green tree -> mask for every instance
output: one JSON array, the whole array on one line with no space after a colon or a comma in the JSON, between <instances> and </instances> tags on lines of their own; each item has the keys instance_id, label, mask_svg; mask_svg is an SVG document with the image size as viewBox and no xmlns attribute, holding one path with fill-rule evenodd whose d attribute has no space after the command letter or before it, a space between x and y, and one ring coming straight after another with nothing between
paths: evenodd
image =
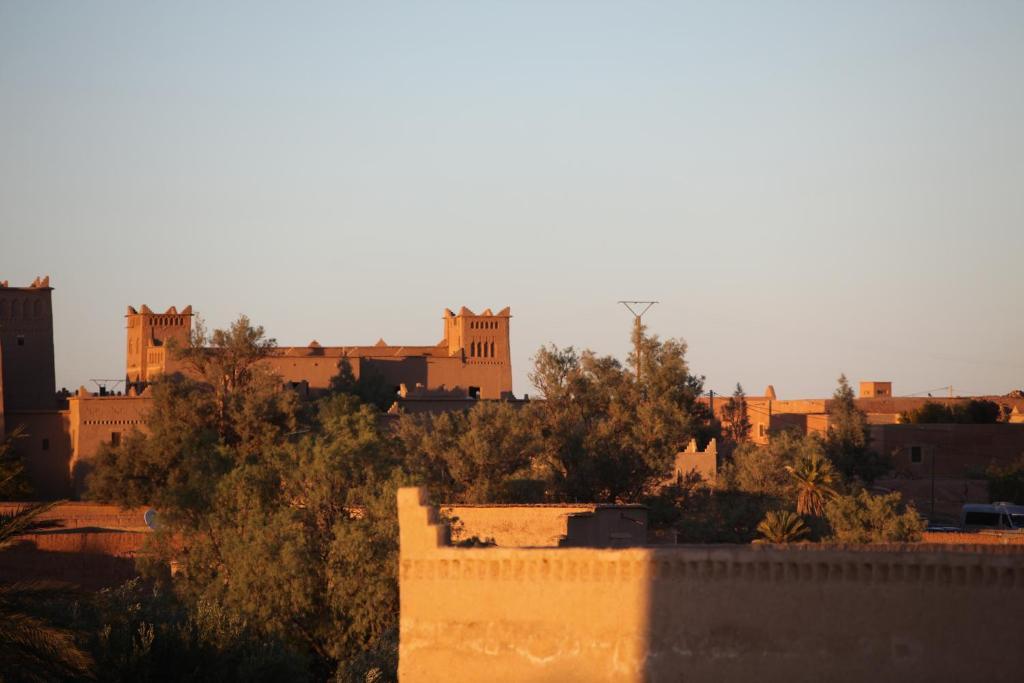
<instances>
[{"instance_id":1,"label":"green tree","mask_svg":"<svg viewBox=\"0 0 1024 683\"><path fill-rule=\"evenodd\" d=\"M555 499L570 501L634 501L658 487L669 474L676 451L693 437L705 442L714 434L706 407L698 403L704 379L691 373L685 359L686 345L682 340L663 340L647 335L642 327L635 331L641 351L641 378L637 380L635 353L625 367L612 357L550 346L538 350L531 379L544 400L532 403L530 413L542 435L536 466L547 472Z\"/></svg>"},{"instance_id":2,"label":"green tree","mask_svg":"<svg viewBox=\"0 0 1024 683\"><path fill-rule=\"evenodd\" d=\"M991 501L1005 501L1017 504L1024 504L1024 453L1018 461L1005 466L994 464L990 465L985 472L989 487L989 496Z\"/></svg>"},{"instance_id":3,"label":"green tree","mask_svg":"<svg viewBox=\"0 0 1024 683\"><path fill-rule=\"evenodd\" d=\"M832 531L831 541L848 543L916 542L920 540L925 524L912 506L904 506L899 493L873 495L863 488L857 494L833 497L826 503L825 514Z\"/></svg>"},{"instance_id":4,"label":"green tree","mask_svg":"<svg viewBox=\"0 0 1024 683\"><path fill-rule=\"evenodd\" d=\"M748 441L751 427L745 394L741 384L737 383L735 391L722 409L723 435L727 443L734 447L744 443Z\"/></svg>"},{"instance_id":5,"label":"green tree","mask_svg":"<svg viewBox=\"0 0 1024 683\"><path fill-rule=\"evenodd\" d=\"M801 515L820 517L824 515L826 500L837 495L834 488L837 478L834 468L829 460L822 454L815 452L809 457L800 459L792 465L786 465L785 470L791 475L796 495L796 512Z\"/></svg>"},{"instance_id":6,"label":"green tree","mask_svg":"<svg viewBox=\"0 0 1024 683\"><path fill-rule=\"evenodd\" d=\"M870 438L866 415L856 407L854 393L845 376L841 375L838 381L838 386L828 407L829 425L825 443L827 454L841 474L849 479L859 478L868 484L889 470L891 465L888 458L870 449Z\"/></svg>"},{"instance_id":7,"label":"green tree","mask_svg":"<svg viewBox=\"0 0 1024 683\"><path fill-rule=\"evenodd\" d=\"M310 679L309 661L277 639L262 636L239 616L228 612L217 603L203 602L190 609L172 593L137 578L115 588L105 589L63 605L84 645L94 658L96 671L101 672L103 682L134 683L138 681L244 681L248 682L301 681Z\"/></svg>"},{"instance_id":8,"label":"green tree","mask_svg":"<svg viewBox=\"0 0 1024 683\"><path fill-rule=\"evenodd\" d=\"M973 399L950 406L927 400L920 408L904 412L901 416L903 422L915 424L994 424L1002 418L1003 412L999 404L988 400Z\"/></svg>"},{"instance_id":9,"label":"green tree","mask_svg":"<svg viewBox=\"0 0 1024 683\"><path fill-rule=\"evenodd\" d=\"M821 443L815 436L802 434L794 430L784 430L774 434L767 445L759 445L748 442L736 449L730 462L723 466L720 478L724 487L752 494L766 495L784 502L794 498L793 476L787 471L788 467L820 457L822 453Z\"/></svg>"},{"instance_id":10,"label":"green tree","mask_svg":"<svg viewBox=\"0 0 1024 683\"><path fill-rule=\"evenodd\" d=\"M77 645L74 631L55 625L41 610L47 603L57 600L67 600L74 594L68 586L48 581L30 581L10 584L0 584L0 681L13 680L45 681L89 674L93 660ZM23 534L47 526L37 518L57 503L33 504L12 514L0 515L0 553L15 545Z\"/></svg>"},{"instance_id":11,"label":"green tree","mask_svg":"<svg viewBox=\"0 0 1024 683\"><path fill-rule=\"evenodd\" d=\"M772 510L767 512L764 518L757 526L757 530L762 538L756 542L779 543L792 543L807 539L810 535L811 531L804 522L800 515L787 510Z\"/></svg>"},{"instance_id":12,"label":"green tree","mask_svg":"<svg viewBox=\"0 0 1024 683\"><path fill-rule=\"evenodd\" d=\"M517 407L505 402L481 401L467 411L430 414L403 415L397 424L396 435L405 456L406 466L418 479L426 484L435 498L448 502L468 502L472 503L541 502L545 494L544 474L532 471L538 445L538 433L528 406Z\"/></svg>"},{"instance_id":13,"label":"green tree","mask_svg":"<svg viewBox=\"0 0 1024 683\"><path fill-rule=\"evenodd\" d=\"M358 397L362 402L373 405L384 411L388 410L395 402L396 394L394 387L388 383L383 374L368 364L362 368L360 376L356 379L350 360L342 357L338 366L338 374L333 377L330 382L330 392L335 393L344 393Z\"/></svg>"},{"instance_id":14,"label":"green tree","mask_svg":"<svg viewBox=\"0 0 1024 683\"><path fill-rule=\"evenodd\" d=\"M394 674L397 634L397 532L393 491L403 479L391 443L380 433L379 411L346 394L331 395L309 410L258 362L274 347L244 316L227 330L195 334L189 347L177 352L192 365L193 378L170 376L155 382L147 434L133 433L118 446L101 450L89 489L93 497L125 505L155 505L159 527L153 536L148 574L161 576L169 564L179 568L171 585L194 614L204 605L218 605L231 618L243 621L256 636L274 640L308 656L316 679L354 680L375 671Z\"/></svg>"}]
</instances>

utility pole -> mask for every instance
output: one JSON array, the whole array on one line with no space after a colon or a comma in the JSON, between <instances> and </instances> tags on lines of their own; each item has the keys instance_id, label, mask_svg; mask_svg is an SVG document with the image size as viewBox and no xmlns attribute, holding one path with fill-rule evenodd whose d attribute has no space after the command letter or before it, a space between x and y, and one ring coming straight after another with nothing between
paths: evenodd
<instances>
[{"instance_id":1,"label":"utility pole","mask_svg":"<svg viewBox=\"0 0 1024 683\"><path fill-rule=\"evenodd\" d=\"M641 340L642 317L651 307L660 302L654 301L618 301L623 305L634 315L634 337L636 365L636 373L638 384L641 377Z\"/></svg>"},{"instance_id":2,"label":"utility pole","mask_svg":"<svg viewBox=\"0 0 1024 683\"><path fill-rule=\"evenodd\" d=\"M931 459L931 509L930 513L929 524L934 524L935 516L935 459L936 449L932 448Z\"/></svg>"}]
</instances>

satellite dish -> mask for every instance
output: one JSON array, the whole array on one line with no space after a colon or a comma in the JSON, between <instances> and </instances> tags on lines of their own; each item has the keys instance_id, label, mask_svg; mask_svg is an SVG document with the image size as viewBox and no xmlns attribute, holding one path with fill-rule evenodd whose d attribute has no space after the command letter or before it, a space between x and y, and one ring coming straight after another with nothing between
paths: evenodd
<instances>
[{"instance_id":1,"label":"satellite dish","mask_svg":"<svg viewBox=\"0 0 1024 683\"><path fill-rule=\"evenodd\" d=\"M149 508L144 514L144 521L147 527L151 529L156 530L156 516L157 514L155 509Z\"/></svg>"}]
</instances>

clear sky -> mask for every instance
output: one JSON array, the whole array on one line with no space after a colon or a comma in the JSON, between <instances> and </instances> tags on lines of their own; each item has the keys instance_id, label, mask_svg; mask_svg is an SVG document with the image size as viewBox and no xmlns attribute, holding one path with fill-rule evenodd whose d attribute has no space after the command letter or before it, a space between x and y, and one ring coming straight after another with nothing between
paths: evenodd
<instances>
[{"instance_id":1,"label":"clear sky","mask_svg":"<svg viewBox=\"0 0 1024 683\"><path fill-rule=\"evenodd\" d=\"M22 286L48 272L54 286L58 384L74 388L91 378L123 376L125 306L193 306L215 327L245 312L282 344L424 343L439 341L443 307L512 308L515 390L527 393L530 356L544 343L571 344L625 357L631 320L618 299L659 299L647 318L651 331L688 340L692 367L720 392L740 381L754 394L773 382L781 399L826 395L838 377L893 380L897 395L952 384L958 393L1004 392L1024 386L1024 2L521 2L104 2L0 0L0 278Z\"/></svg>"}]
</instances>

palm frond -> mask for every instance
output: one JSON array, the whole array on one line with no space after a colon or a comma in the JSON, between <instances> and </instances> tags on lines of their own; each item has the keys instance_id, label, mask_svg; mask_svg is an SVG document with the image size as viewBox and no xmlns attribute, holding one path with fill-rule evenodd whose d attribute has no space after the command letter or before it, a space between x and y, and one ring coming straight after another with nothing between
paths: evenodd
<instances>
[{"instance_id":1,"label":"palm frond","mask_svg":"<svg viewBox=\"0 0 1024 683\"><path fill-rule=\"evenodd\" d=\"M0 551L12 546L20 536L32 531L52 525L52 523L38 521L38 516L55 507L60 501L47 502L30 504L11 514L0 515Z\"/></svg>"},{"instance_id":2,"label":"palm frond","mask_svg":"<svg viewBox=\"0 0 1024 683\"><path fill-rule=\"evenodd\" d=\"M10 612L4 608L0 624L0 669L19 672L19 677L40 680L50 680L59 677L87 674L92 666L92 659L76 643L72 632L49 624L41 618L19 612Z\"/></svg>"}]
</instances>

